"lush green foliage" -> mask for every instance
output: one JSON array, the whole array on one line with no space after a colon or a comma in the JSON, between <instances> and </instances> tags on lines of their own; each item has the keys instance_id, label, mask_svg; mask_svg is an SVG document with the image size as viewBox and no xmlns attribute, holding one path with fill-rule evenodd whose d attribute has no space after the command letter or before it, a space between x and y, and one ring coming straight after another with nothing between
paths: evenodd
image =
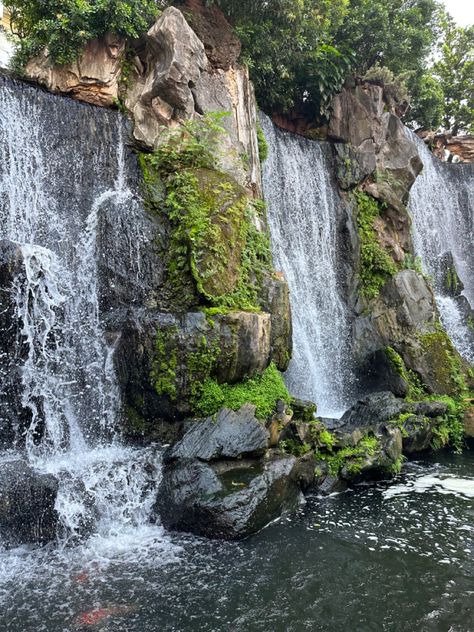
<instances>
[{"instance_id":1,"label":"lush green foliage","mask_svg":"<svg viewBox=\"0 0 474 632\"><path fill-rule=\"evenodd\" d=\"M325 452L318 453L318 458L327 462L329 473L333 476L338 476L341 470L345 467L350 475L355 476L361 472L364 464L369 457L373 457L381 447L378 440L374 435L365 435L354 447L348 446L335 451Z\"/></svg>"},{"instance_id":2,"label":"lush green foliage","mask_svg":"<svg viewBox=\"0 0 474 632\"><path fill-rule=\"evenodd\" d=\"M449 19L446 25L444 38L440 47L441 57L435 62L431 75L438 80L438 85L444 95L444 103L443 114L441 123L444 128L455 134L461 132L474 133L474 26L467 28L458 27Z\"/></svg>"},{"instance_id":3,"label":"lush green foliage","mask_svg":"<svg viewBox=\"0 0 474 632\"><path fill-rule=\"evenodd\" d=\"M146 30L150 23L156 16L161 3L154 0L4 0L3 5L10 10L13 30L20 40L16 56L16 66L21 67L33 56L39 53L46 46L53 60L60 64L64 64L73 61L87 42L108 32L112 32L131 38L137 38Z\"/></svg>"},{"instance_id":4,"label":"lush green foliage","mask_svg":"<svg viewBox=\"0 0 474 632\"><path fill-rule=\"evenodd\" d=\"M236 411L245 403L255 404L257 417L264 419L272 415L275 411L277 400L282 400L290 404L291 398L285 385L281 374L272 362L262 375L257 375L235 384L219 384L215 379L209 379L204 382L201 395L195 405L195 413L202 416L211 416L224 406Z\"/></svg>"},{"instance_id":5,"label":"lush green foliage","mask_svg":"<svg viewBox=\"0 0 474 632\"><path fill-rule=\"evenodd\" d=\"M265 111L285 111L294 106L304 107L307 111L318 114L325 109L332 94L340 89L352 63L352 53L343 46L337 48L332 45L332 33L341 22L346 12L348 0L278 0L271 2L260 0L245 2L238 0L215 0L234 25L243 45L243 59L248 65L255 85L258 102Z\"/></svg>"},{"instance_id":6,"label":"lush green foliage","mask_svg":"<svg viewBox=\"0 0 474 632\"><path fill-rule=\"evenodd\" d=\"M397 268L393 260L380 245L377 239L374 223L380 212L379 204L376 200L359 190L356 194L357 206L357 224L360 243L360 260L359 269L360 291L361 295L369 299L376 298L388 279L397 272Z\"/></svg>"}]
</instances>

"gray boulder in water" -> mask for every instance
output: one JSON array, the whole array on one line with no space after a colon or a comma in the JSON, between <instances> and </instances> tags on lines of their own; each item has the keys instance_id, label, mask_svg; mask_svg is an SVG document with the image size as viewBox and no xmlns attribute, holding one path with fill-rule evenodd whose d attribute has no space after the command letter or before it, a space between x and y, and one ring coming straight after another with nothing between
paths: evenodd
<instances>
[{"instance_id":1,"label":"gray boulder in water","mask_svg":"<svg viewBox=\"0 0 474 632\"><path fill-rule=\"evenodd\" d=\"M10 461L2 464L0 470L0 534L5 542L12 546L29 543L43 544L55 538L58 521L58 515L55 509L55 503L59 484L53 475L37 473L23 460Z\"/></svg>"},{"instance_id":2,"label":"gray boulder in water","mask_svg":"<svg viewBox=\"0 0 474 632\"><path fill-rule=\"evenodd\" d=\"M194 459L187 459L169 463L165 468L157 506L165 527L194 533L214 538L227 539L239 539L258 531L286 510L295 509L301 497L300 476L300 462L293 456L273 455L263 461L254 459L221 461L209 463Z\"/></svg>"}]
</instances>

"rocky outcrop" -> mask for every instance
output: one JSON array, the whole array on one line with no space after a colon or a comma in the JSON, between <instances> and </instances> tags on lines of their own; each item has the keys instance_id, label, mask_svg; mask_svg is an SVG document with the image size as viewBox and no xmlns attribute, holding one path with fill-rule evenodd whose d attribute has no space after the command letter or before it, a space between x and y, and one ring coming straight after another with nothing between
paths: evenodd
<instances>
[{"instance_id":1,"label":"rocky outcrop","mask_svg":"<svg viewBox=\"0 0 474 632\"><path fill-rule=\"evenodd\" d=\"M383 87L367 83L357 83L352 87L348 87L333 98L328 133L330 139L348 144L353 154L353 159L362 166L360 175L375 173L376 177L369 185L367 189L374 197L384 200L396 208L400 208L407 202L409 190L423 167L415 144L408 136L402 123L396 115L386 111Z\"/></svg>"},{"instance_id":2,"label":"rocky outcrop","mask_svg":"<svg viewBox=\"0 0 474 632\"><path fill-rule=\"evenodd\" d=\"M58 521L58 516L54 507L58 488L57 480L51 475L37 473L22 460L3 462L0 469L0 527L3 537L9 545L30 544L28 543L43 544L55 538Z\"/></svg>"},{"instance_id":3,"label":"rocky outcrop","mask_svg":"<svg viewBox=\"0 0 474 632\"><path fill-rule=\"evenodd\" d=\"M237 412L227 409L222 409L217 415L215 419L211 417L202 422L192 423L184 437L164 454L164 463L180 459L198 459L202 461L208 461L220 459L262 455L268 446L269 437L267 430L255 419L255 407L248 403Z\"/></svg>"},{"instance_id":4,"label":"rocky outcrop","mask_svg":"<svg viewBox=\"0 0 474 632\"><path fill-rule=\"evenodd\" d=\"M272 348L273 317L268 313L233 311L226 313L208 316L203 312L188 312L180 316L153 312L147 315L139 314L137 320L130 320L125 323L115 351L115 360L132 423L141 435L144 426L158 424L159 420L181 419L193 412L193 398L202 383L209 377L217 379L219 383L235 383L250 375L263 372L273 358L276 363L281 357L283 364L277 364L283 371L287 366L289 356L288 349L276 341ZM138 413L139 418L129 410Z\"/></svg>"},{"instance_id":5,"label":"rocky outcrop","mask_svg":"<svg viewBox=\"0 0 474 632\"><path fill-rule=\"evenodd\" d=\"M314 474L304 461L293 457L266 450L269 440L269 434L254 417L255 407L246 405L237 412L226 410L221 411L214 422L212 418L202 422L191 423L183 438L165 453L163 477L158 496L157 507L163 524L169 528L187 531L214 538L235 539L244 537L259 530L286 510L295 508L299 502L302 487L307 486Z\"/></svg>"},{"instance_id":6,"label":"rocky outcrop","mask_svg":"<svg viewBox=\"0 0 474 632\"><path fill-rule=\"evenodd\" d=\"M47 50L31 60L25 68L25 76L54 93L67 94L79 100L99 106L110 106L117 102L119 94L119 84L125 48L125 40L109 33L105 37L93 40L87 44L83 52L73 64L61 66L52 63Z\"/></svg>"},{"instance_id":7,"label":"rocky outcrop","mask_svg":"<svg viewBox=\"0 0 474 632\"><path fill-rule=\"evenodd\" d=\"M423 131L418 133L427 145L429 145L434 155L446 162L455 162L474 163L474 135L468 135L454 136L449 133L436 133Z\"/></svg>"}]
</instances>

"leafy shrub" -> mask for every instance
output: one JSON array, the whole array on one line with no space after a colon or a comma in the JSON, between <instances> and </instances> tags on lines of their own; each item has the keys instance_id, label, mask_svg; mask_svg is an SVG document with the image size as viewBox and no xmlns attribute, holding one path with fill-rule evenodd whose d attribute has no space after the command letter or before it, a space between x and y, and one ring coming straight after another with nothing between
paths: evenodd
<instances>
[{"instance_id":1,"label":"leafy shrub","mask_svg":"<svg viewBox=\"0 0 474 632\"><path fill-rule=\"evenodd\" d=\"M12 27L19 43L13 64L18 68L23 67L29 59L38 54L42 49L47 48L52 60L59 64L65 64L75 60L88 41L110 32L129 38L138 38L148 27L158 13L159 7L168 3L151 0L4 0L3 5L10 10Z\"/></svg>"},{"instance_id":2,"label":"leafy shrub","mask_svg":"<svg viewBox=\"0 0 474 632\"><path fill-rule=\"evenodd\" d=\"M235 384L218 384L216 380L210 378L204 382L202 392L199 400L195 402L195 413L204 417L212 415L225 406L236 411L245 403L255 404L257 417L263 419L268 418L275 410L277 401L282 400L290 404L291 398L284 383L282 375L272 362L263 374L250 377L243 381Z\"/></svg>"}]
</instances>

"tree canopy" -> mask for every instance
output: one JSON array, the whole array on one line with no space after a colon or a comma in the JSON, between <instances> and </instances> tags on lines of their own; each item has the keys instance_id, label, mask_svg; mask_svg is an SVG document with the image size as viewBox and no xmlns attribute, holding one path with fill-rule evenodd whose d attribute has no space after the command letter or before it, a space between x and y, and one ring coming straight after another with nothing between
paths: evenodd
<instances>
[{"instance_id":1,"label":"tree canopy","mask_svg":"<svg viewBox=\"0 0 474 632\"><path fill-rule=\"evenodd\" d=\"M269 112L284 112L293 108L320 121L324 120L331 99L350 75L364 76L373 69L386 69L385 75L403 92L406 85L412 104L405 117L405 122L415 127L436 128L441 125L455 133L474 130L474 27L460 28L447 14L440 0L251 0L202 0L207 4L220 6L242 41L242 60L248 64L260 107ZM180 4L178 0L4 0L4 4L11 12L13 28L19 39L16 61L19 67L46 46L55 61L61 64L71 62L89 40L112 31L133 39L142 34L161 9L172 4Z\"/></svg>"}]
</instances>

